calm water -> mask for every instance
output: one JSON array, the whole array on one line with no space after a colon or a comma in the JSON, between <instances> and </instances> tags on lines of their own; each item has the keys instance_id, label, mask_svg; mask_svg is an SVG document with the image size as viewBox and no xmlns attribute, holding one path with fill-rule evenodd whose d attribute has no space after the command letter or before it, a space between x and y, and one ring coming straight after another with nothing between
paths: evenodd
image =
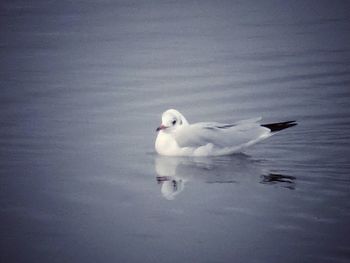
<instances>
[{"instance_id":1,"label":"calm water","mask_svg":"<svg viewBox=\"0 0 350 263\"><path fill-rule=\"evenodd\" d=\"M106 1L3 1L0 8L0 124L0 228L1 262L350 262L350 4L346 1ZM154 153L155 128L159 125L161 112L169 108L179 109L190 122L205 121L231 122L241 119L262 116L266 122L298 119L298 126L282 132L241 154L217 158L163 158Z\"/></svg>"}]
</instances>

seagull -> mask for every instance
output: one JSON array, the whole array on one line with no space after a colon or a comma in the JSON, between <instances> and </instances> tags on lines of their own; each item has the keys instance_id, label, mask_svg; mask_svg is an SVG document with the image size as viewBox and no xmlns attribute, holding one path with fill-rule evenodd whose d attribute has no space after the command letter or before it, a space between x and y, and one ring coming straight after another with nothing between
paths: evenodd
<instances>
[{"instance_id":1,"label":"seagull","mask_svg":"<svg viewBox=\"0 0 350 263\"><path fill-rule=\"evenodd\" d=\"M279 131L297 125L296 121L289 121L276 123L260 124L261 118L248 119L229 124L216 122L201 122L193 124L189 124L185 117L178 111L174 109L170 109L163 112L161 125L156 130L158 133L155 143L156 152L160 155L169 156L213 156L228 155L241 152L248 147L253 145L269 137Z\"/></svg>"}]
</instances>

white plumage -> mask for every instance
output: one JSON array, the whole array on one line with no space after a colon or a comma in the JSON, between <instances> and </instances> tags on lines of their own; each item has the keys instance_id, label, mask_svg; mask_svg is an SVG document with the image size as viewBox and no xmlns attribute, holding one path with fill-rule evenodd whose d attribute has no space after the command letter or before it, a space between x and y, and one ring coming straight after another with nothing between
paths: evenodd
<instances>
[{"instance_id":1,"label":"white plumage","mask_svg":"<svg viewBox=\"0 0 350 263\"><path fill-rule=\"evenodd\" d=\"M260 141L269 137L276 131L296 125L294 122L289 122L261 125L259 122L262 118L257 118L239 121L231 124L227 124L214 122L202 122L193 124L189 124L183 115L175 109L166 110L162 115L162 125L156 130L159 132L155 143L155 148L158 154L169 156L209 156L226 155L240 152L246 148Z\"/></svg>"}]
</instances>

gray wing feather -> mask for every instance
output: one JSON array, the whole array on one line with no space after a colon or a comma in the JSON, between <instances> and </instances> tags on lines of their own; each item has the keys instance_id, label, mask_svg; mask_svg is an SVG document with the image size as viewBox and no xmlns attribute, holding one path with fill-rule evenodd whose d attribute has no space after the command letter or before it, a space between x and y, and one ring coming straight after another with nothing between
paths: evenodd
<instances>
[{"instance_id":1,"label":"gray wing feather","mask_svg":"<svg viewBox=\"0 0 350 263\"><path fill-rule=\"evenodd\" d=\"M267 128L261 127L258 121L262 118L256 118L254 119L245 120L230 124L219 123L215 122L206 122L198 123L182 127L182 128L177 131L175 138L180 147L197 147L205 145L211 142L214 146L221 147L225 147L234 146L246 143L252 140L256 140L260 136L270 131Z\"/></svg>"}]
</instances>

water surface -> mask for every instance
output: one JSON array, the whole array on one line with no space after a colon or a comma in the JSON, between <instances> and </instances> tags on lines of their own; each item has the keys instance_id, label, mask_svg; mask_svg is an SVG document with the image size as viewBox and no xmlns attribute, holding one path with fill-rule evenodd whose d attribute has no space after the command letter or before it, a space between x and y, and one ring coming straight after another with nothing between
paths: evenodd
<instances>
[{"instance_id":1,"label":"water surface","mask_svg":"<svg viewBox=\"0 0 350 263\"><path fill-rule=\"evenodd\" d=\"M350 224L350 86L350 5L345 1L105 1L5 1L0 6L0 81L1 85L0 106L0 216L1 262L347 262L350 258L349 232ZM177 108L190 122L205 121L227 122L262 116L265 123L297 119L299 125L278 134L241 154L211 158L164 158L154 153L155 128L159 125L161 112L169 108Z\"/></svg>"}]
</instances>

